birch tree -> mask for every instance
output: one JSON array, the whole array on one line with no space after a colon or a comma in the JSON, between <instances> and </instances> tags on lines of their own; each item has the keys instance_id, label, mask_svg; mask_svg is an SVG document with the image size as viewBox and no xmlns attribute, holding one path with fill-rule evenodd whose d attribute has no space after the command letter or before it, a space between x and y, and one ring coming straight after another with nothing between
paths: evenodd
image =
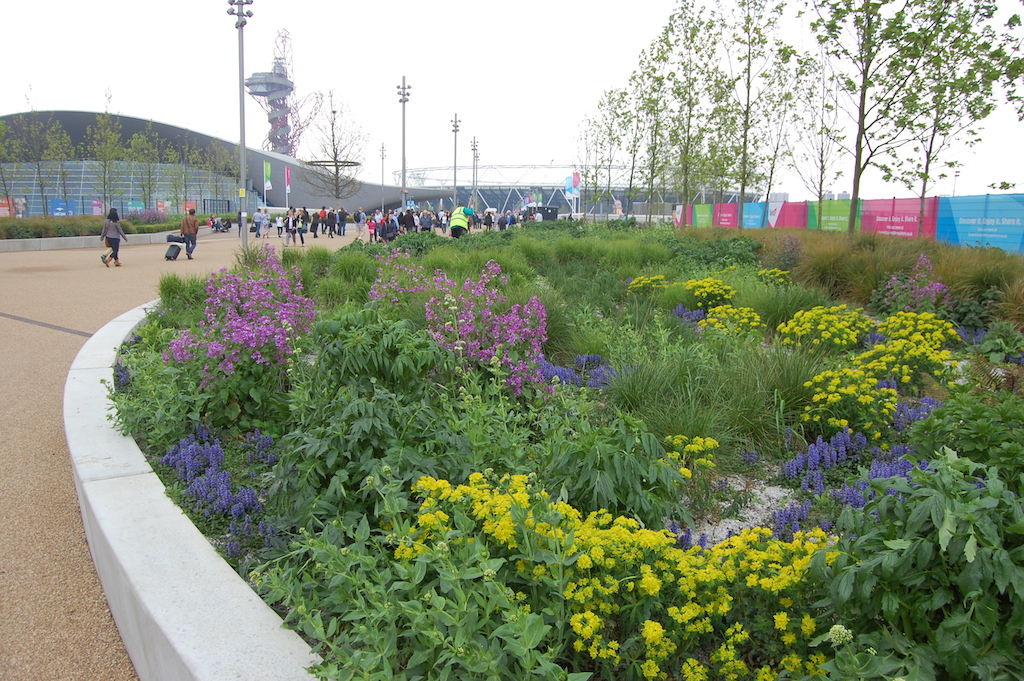
<instances>
[{"instance_id":1,"label":"birch tree","mask_svg":"<svg viewBox=\"0 0 1024 681\"><path fill-rule=\"evenodd\" d=\"M801 58L802 68L806 77L796 91L796 102L794 114L794 124L797 134L791 145L791 167L806 189L812 193L818 205L818 212L820 216L825 193L843 173L837 168L842 156L842 131L837 83L822 54L817 57L806 55Z\"/></svg>"},{"instance_id":2,"label":"birch tree","mask_svg":"<svg viewBox=\"0 0 1024 681\"><path fill-rule=\"evenodd\" d=\"M911 38L910 14L915 0L813 0L817 17L811 24L819 42L833 61L853 129L853 157L851 206L847 229L851 235L855 229L863 173L873 164L887 174L891 171L888 161L913 139L910 133L923 113L919 110L905 110L905 93L915 85L914 78L923 56L924 46Z\"/></svg>"},{"instance_id":3,"label":"birch tree","mask_svg":"<svg viewBox=\"0 0 1024 681\"><path fill-rule=\"evenodd\" d=\"M776 60L787 61L793 51L779 42L774 36L784 5L769 5L768 0L736 0L730 40L724 43L730 59L736 102L738 111L739 157L736 176L739 186L738 227L742 229L746 190L759 179L758 169L762 162L764 151L760 147L761 125L767 112L765 100L768 89L765 76L776 67Z\"/></svg>"},{"instance_id":4,"label":"birch tree","mask_svg":"<svg viewBox=\"0 0 1024 681\"><path fill-rule=\"evenodd\" d=\"M894 160L892 175L912 191L916 187L920 202L917 232L919 237L923 226L927 194L936 180L945 177L943 169L955 167L955 161L942 161L945 154L956 144L972 146L981 140L978 124L996 109L998 95L996 87L1011 68L1014 50L1013 24L1000 33L991 22L998 8L995 0L971 0L956 2L923 0L912 7L912 28L907 39L917 45L922 55L915 77L917 85L904 91L900 109L904 113L913 141L908 153Z\"/></svg>"}]
</instances>

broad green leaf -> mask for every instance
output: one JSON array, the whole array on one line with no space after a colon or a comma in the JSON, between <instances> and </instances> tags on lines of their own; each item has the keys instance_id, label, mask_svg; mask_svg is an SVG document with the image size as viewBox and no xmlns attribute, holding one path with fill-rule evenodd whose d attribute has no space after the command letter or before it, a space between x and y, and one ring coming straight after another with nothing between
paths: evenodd
<instances>
[{"instance_id":1,"label":"broad green leaf","mask_svg":"<svg viewBox=\"0 0 1024 681\"><path fill-rule=\"evenodd\" d=\"M972 532L966 543L964 550L966 559L970 563L974 562L977 552L977 542L976 535Z\"/></svg>"}]
</instances>

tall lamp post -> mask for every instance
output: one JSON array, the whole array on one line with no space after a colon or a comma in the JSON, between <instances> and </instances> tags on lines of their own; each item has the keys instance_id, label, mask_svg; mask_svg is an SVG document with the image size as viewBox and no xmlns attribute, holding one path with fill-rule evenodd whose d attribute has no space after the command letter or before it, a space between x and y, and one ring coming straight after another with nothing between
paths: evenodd
<instances>
[{"instance_id":1,"label":"tall lamp post","mask_svg":"<svg viewBox=\"0 0 1024 681\"><path fill-rule=\"evenodd\" d=\"M254 0L227 0L230 7L228 14L236 17L235 26L238 32L239 99L240 136L239 159L240 164L239 189L239 211L240 215L239 226L242 238L243 249L247 249L248 243L248 229L244 204L248 202L246 195L246 178L247 172L244 104L245 106L243 30L248 18L252 17L253 13L245 7L251 5Z\"/></svg>"},{"instance_id":2,"label":"tall lamp post","mask_svg":"<svg viewBox=\"0 0 1024 681\"><path fill-rule=\"evenodd\" d=\"M384 166L385 152L385 147L382 142L381 149L381 162L382 160L381 169L382 176L381 189L381 212L383 216L385 205L385 193L384 186L385 170Z\"/></svg>"},{"instance_id":3,"label":"tall lamp post","mask_svg":"<svg viewBox=\"0 0 1024 681\"><path fill-rule=\"evenodd\" d=\"M453 200L452 209L454 210L458 205L457 196L458 192L457 185L457 136L459 129L459 122L460 122L456 113L452 121L453 125L454 141L453 178Z\"/></svg>"},{"instance_id":4,"label":"tall lamp post","mask_svg":"<svg viewBox=\"0 0 1024 681\"><path fill-rule=\"evenodd\" d=\"M956 170L954 174L954 180L953 185L952 196L955 197L956 195L956 189L957 179L959 178L960 174L960 170Z\"/></svg>"},{"instance_id":5,"label":"tall lamp post","mask_svg":"<svg viewBox=\"0 0 1024 681\"><path fill-rule=\"evenodd\" d=\"M406 122L405 105L409 100L409 91L412 87L406 84L406 77L403 76L401 86L396 86L399 94L399 100L402 105L402 180L401 192L402 208L404 211L406 200Z\"/></svg>"},{"instance_id":6,"label":"tall lamp post","mask_svg":"<svg viewBox=\"0 0 1024 681\"><path fill-rule=\"evenodd\" d=\"M472 196L471 199L471 204L474 210L477 210L477 171L478 167L477 163L479 159L479 150L476 138L474 136L471 143L471 147L473 154Z\"/></svg>"}]
</instances>

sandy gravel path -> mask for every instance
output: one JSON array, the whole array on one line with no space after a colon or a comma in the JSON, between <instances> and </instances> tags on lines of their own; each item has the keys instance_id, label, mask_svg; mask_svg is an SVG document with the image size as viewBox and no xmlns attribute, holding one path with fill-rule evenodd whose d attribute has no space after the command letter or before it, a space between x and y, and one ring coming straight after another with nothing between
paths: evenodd
<instances>
[{"instance_id":1,"label":"sandy gravel path","mask_svg":"<svg viewBox=\"0 0 1024 681\"><path fill-rule=\"evenodd\" d=\"M231 265L241 239L232 235L201 235L194 260L163 261L164 244L126 245L121 250L123 268L104 268L99 259L100 247L73 250L0 253L0 466L0 679L7 681L129 681L137 678L112 620L87 548L63 428L63 387L70 365L87 338L111 319L156 297L159 279L163 273L206 274ZM319 239L306 243L335 249L352 241L351 229L347 238ZM267 240L278 249L283 241L275 237Z\"/></svg>"}]
</instances>

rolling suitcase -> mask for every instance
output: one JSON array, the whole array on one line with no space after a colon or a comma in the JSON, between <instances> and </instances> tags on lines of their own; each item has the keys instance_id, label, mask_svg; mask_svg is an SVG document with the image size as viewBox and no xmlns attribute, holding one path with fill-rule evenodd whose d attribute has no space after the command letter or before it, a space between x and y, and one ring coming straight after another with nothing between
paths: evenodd
<instances>
[{"instance_id":1,"label":"rolling suitcase","mask_svg":"<svg viewBox=\"0 0 1024 681\"><path fill-rule=\"evenodd\" d=\"M169 243L184 243L185 239L182 235L168 234L165 240Z\"/></svg>"},{"instance_id":2,"label":"rolling suitcase","mask_svg":"<svg viewBox=\"0 0 1024 681\"><path fill-rule=\"evenodd\" d=\"M180 254L181 250L182 250L181 246L176 243L172 243L169 247L165 255L165 260L169 261L176 260Z\"/></svg>"}]
</instances>

